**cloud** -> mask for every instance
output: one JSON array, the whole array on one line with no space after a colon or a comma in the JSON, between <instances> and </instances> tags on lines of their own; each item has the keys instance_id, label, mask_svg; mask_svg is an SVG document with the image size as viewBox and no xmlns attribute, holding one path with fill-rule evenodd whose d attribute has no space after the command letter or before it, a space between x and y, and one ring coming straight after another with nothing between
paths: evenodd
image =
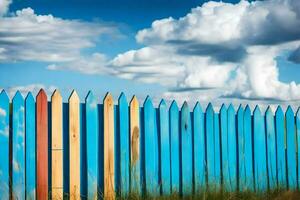
<instances>
[{"instance_id":1,"label":"cloud","mask_svg":"<svg viewBox=\"0 0 300 200\"><path fill-rule=\"evenodd\" d=\"M297 49L292 52L288 59L288 60L298 64L300 64L300 45Z\"/></svg>"},{"instance_id":2,"label":"cloud","mask_svg":"<svg viewBox=\"0 0 300 200\"><path fill-rule=\"evenodd\" d=\"M19 91L24 95L22 96L26 96L28 92L32 92L34 96L35 95L39 92L40 89L44 89L47 94L48 94L48 98L52 97L51 96L51 95L57 87L52 85L50 86L46 86L42 84L39 83L33 84L18 86L13 86L5 88L1 88L4 89L8 92L8 94L12 99L13 97L17 91Z\"/></svg>"},{"instance_id":3,"label":"cloud","mask_svg":"<svg viewBox=\"0 0 300 200\"><path fill-rule=\"evenodd\" d=\"M1 0L0 3L0 16L1 16L5 15L8 11L9 6L12 2L12 0Z\"/></svg>"},{"instance_id":4,"label":"cloud","mask_svg":"<svg viewBox=\"0 0 300 200\"><path fill-rule=\"evenodd\" d=\"M4 17L0 17L0 46L0 62L24 61L29 60L51 62L60 62L73 61L80 57L81 53L80 51L86 48L94 47L97 42L102 36L107 35L111 37L118 37L119 33L117 29L112 25L98 22L87 22L79 20L67 20L55 17L51 15L39 15L35 14L33 9L28 8L17 11L10 16Z\"/></svg>"},{"instance_id":5,"label":"cloud","mask_svg":"<svg viewBox=\"0 0 300 200\"><path fill-rule=\"evenodd\" d=\"M0 108L0 115L1 117L5 117L6 115L6 111L4 109Z\"/></svg>"}]
</instances>

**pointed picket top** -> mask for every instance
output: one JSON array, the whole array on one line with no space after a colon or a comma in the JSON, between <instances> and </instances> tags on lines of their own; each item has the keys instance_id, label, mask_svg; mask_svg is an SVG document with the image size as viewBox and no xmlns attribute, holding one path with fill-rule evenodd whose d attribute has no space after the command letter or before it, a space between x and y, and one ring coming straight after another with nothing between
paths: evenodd
<instances>
[{"instance_id":1,"label":"pointed picket top","mask_svg":"<svg viewBox=\"0 0 300 200\"><path fill-rule=\"evenodd\" d=\"M189 107L187 102L185 100L184 102L181 109L183 111L184 110L188 110L189 112Z\"/></svg>"},{"instance_id":2,"label":"pointed picket top","mask_svg":"<svg viewBox=\"0 0 300 200\"><path fill-rule=\"evenodd\" d=\"M92 90L88 91L88 93L86 97L85 96L85 101L88 102L94 100L94 95L92 91L90 91Z\"/></svg>"},{"instance_id":3,"label":"pointed picket top","mask_svg":"<svg viewBox=\"0 0 300 200\"><path fill-rule=\"evenodd\" d=\"M37 95L37 99L38 98L46 97L47 99L47 95L44 89L40 89L40 90Z\"/></svg>"},{"instance_id":4,"label":"pointed picket top","mask_svg":"<svg viewBox=\"0 0 300 200\"><path fill-rule=\"evenodd\" d=\"M269 116L273 116L273 112L270 106L269 105L265 113L266 117L268 115Z\"/></svg>"},{"instance_id":5,"label":"pointed picket top","mask_svg":"<svg viewBox=\"0 0 300 200\"><path fill-rule=\"evenodd\" d=\"M118 99L118 103L119 105L122 104L128 104L127 100L126 95L122 92L119 97Z\"/></svg>"},{"instance_id":6,"label":"pointed picket top","mask_svg":"<svg viewBox=\"0 0 300 200\"><path fill-rule=\"evenodd\" d=\"M242 114L244 111L244 109L242 105L240 104L238 108L238 109L237 113L240 114Z\"/></svg>"},{"instance_id":7,"label":"pointed picket top","mask_svg":"<svg viewBox=\"0 0 300 200\"><path fill-rule=\"evenodd\" d=\"M249 105L246 105L244 112L245 113L252 115L251 114L251 109Z\"/></svg>"},{"instance_id":8,"label":"pointed picket top","mask_svg":"<svg viewBox=\"0 0 300 200\"><path fill-rule=\"evenodd\" d=\"M179 111L179 108L177 102L174 100L173 100L170 107L170 111Z\"/></svg>"},{"instance_id":9,"label":"pointed picket top","mask_svg":"<svg viewBox=\"0 0 300 200\"><path fill-rule=\"evenodd\" d=\"M130 106L133 107L139 107L139 103L137 97L134 95L130 101ZM150 99L150 101L151 101L151 100Z\"/></svg>"},{"instance_id":10,"label":"pointed picket top","mask_svg":"<svg viewBox=\"0 0 300 200\"><path fill-rule=\"evenodd\" d=\"M159 104L159 109L165 109L167 106L166 101L163 99L162 99Z\"/></svg>"},{"instance_id":11,"label":"pointed picket top","mask_svg":"<svg viewBox=\"0 0 300 200\"><path fill-rule=\"evenodd\" d=\"M105 96L103 102L103 103L109 105L107 106L112 106L114 102L113 103L113 98L111 94L111 93L108 92Z\"/></svg>"},{"instance_id":12,"label":"pointed picket top","mask_svg":"<svg viewBox=\"0 0 300 200\"><path fill-rule=\"evenodd\" d=\"M77 90L73 90L70 96L69 97L68 101L71 102L79 102L79 97L76 91Z\"/></svg>"},{"instance_id":13,"label":"pointed picket top","mask_svg":"<svg viewBox=\"0 0 300 200\"><path fill-rule=\"evenodd\" d=\"M202 111L203 113L202 108L199 102L197 102L194 107L193 110L193 112L198 112L202 113Z\"/></svg>"},{"instance_id":14,"label":"pointed picket top","mask_svg":"<svg viewBox=\"0 0 300 200\"><path fill-rule=\"evenodd\" d=\"M51 97L51 99L58 99L62 100L62 97L58 89L55 89Z\"/></svg>"},{"instance_id":15,"label":"pointed picket top","mask_svg":"<svg viewBox=\"0 0 300 200\"><path fill-rule=\"evenodd\" d=\"M0 99L3 99L5 101L9 101L9 97L6 92L5 90L2 90L0 94Z\"/></svg>"},{"instance_id":16,"label":"pointed picket top","mask_svg":"<svg viewBox=\"0 0 300 200\"><path fill-rule=\"evenodd\" d=\"M221 107L219 112L221 113L219 114L226 112L227 112L227 108L225 104L223 103Z\"/></svg>"},{"instance_id":17,"label":"pointed picket top","mask_svg":"<svg viewBox=\"0 0 300 200\"><path fill-rule=\"evenodd\" d=\"M234 108L233 104L230 104L228 108L228 112L235 112L235 108Z\"/></svg>"},{"instance_id":18,"label":"pointed picket top","mask_svg":"<svg viewBox=\"0 0 300 200\"><path fill-rule=\"evenodd\" d=\"M153 104L151 99L150 96L147 96L144 102L144 107L149 106L153 107Z\"/></svg>"},{"instance_id":19,"label":"pointed picket top","mask_svg":"<svg viewBox=\"0 0 300 200\"><path fill-rule=\"evenodd\" d=\"M211 103L209 103L206 109L206 113L210 113L208 112L213 113L214 113L214 111L213 107Z\"/></svg>"},{"instance_id":20,"label":"pointed picket top","mask_svg":"<svg viewBox=\"0 0 300 200\"><path fill-rule=\"evenodd\" d=\"M26 101L30 101L33 102L34 100L34 98L31 92L29 92L26 97L25 99Z\"/></svg>"},{"instance_id":21,"label":"pointed picket top","mask_svg":"<svg viewBox=\"0 0 300 200\"><path fill-rule=\"evenodd\" d=\"M289 115L294 116L294 113L292 107L289 105L286 111L286 115Z\"/></svg>"},{"instance_id":22,"label":"pointed picket top","mask_svg":"<svg viewBox=\"0 0 300 200\"><path fill-rule=\"evenodd\" d=\"M255 115L261 115L261 111L258 105L256 105L256 106L253 113Z\"/></svg>"},{"instance_id":23,"label":"pointed picket top","mask_svg":"<svg viewBox=\"0 0 300 200\"><path fill-rule=\"evenodd\" d=\"M18 90L12 99L12 102L20 101L24 101L24 99L22 95Z\"/></svg>"}]
</instances>

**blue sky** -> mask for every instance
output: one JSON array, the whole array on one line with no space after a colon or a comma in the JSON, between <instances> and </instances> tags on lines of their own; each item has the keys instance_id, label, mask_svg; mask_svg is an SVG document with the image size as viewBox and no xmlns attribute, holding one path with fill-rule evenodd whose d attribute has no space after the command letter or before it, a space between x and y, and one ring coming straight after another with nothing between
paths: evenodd
<instances>
[{"instance_id":1,"label":"blue sky","mask_svg":"<svg viewBox=\"0 0 300 200\"><path fill-rule=\"evenodd\" d=\"M54 88L59 88L66 100L72 89L76 89L83 100L89 89L93 90L97 96L103 97L106 91L112 92L115 98L123 91L130 98L135 93L141 100L150 94L157 101L162 97L169 101L175 99L180 102L186 100L192 103L198 100L206 104L210 101L217 105L232 102L236 104L300 104L300 4L298 0L242 1L236 0L219 2L215 1L199 1L159 0L149 1L127 0L86 1L80 0L61 1L39 0L4 0L0 5L0 43L0 88L6 89L11 95L18 89L25 93L29 91L37 92L40 87L45 88L50 95Z\"/></svg>"}]
</instances>

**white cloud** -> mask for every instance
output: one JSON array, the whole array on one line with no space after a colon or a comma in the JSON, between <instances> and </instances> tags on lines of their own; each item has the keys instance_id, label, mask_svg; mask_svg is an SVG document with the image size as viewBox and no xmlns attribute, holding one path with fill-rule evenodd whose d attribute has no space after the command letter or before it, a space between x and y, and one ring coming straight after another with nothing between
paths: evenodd
<instances>
[{"instance_id":1,"label":"white cloud","mask_svg":"<svg viewBox=\"0 0 300 200\"><path fill-rule=\"evenodd\" d=\"M1 16L5 15L8 11L9 5L11 4L12 0L1 0L0 3L0 16Z\"/></svg>"},{"instance_id":2,"label":"white cloud","mask_svg":"<svg viewBox=\"0 0 300 200\"><path fill-rule=\"evenodd\" d=\"M18 86L14 86L6 88L4 88L8 93L8 94L12 99L13 97L17 91L19 91L24 95L22 96L26 96L28 92L32 92L34 96L35 95L41 90L39 89L44 89L48 96L48 98L50 98L52 94L57 87L55 86L46 86L42 84L39 83L33 84Z\"/></svg>"}]
</instances>

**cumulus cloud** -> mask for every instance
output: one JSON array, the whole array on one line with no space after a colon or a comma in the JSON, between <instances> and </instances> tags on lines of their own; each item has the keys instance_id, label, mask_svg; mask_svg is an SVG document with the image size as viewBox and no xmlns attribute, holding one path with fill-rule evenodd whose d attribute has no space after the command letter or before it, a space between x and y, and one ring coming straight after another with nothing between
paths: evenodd
<instances>
[{"instance_id":1,"label":"cumulus cloud","mask_svg":"<svg viewBox=\"0 0 300 200\"><path fill-rule=\"evenodd\" d=\"M11 4L12 0L1 0L0 3L0 16L1 16L5 15L8 11L9 5Z\"/></svg>"}]
</instances>

